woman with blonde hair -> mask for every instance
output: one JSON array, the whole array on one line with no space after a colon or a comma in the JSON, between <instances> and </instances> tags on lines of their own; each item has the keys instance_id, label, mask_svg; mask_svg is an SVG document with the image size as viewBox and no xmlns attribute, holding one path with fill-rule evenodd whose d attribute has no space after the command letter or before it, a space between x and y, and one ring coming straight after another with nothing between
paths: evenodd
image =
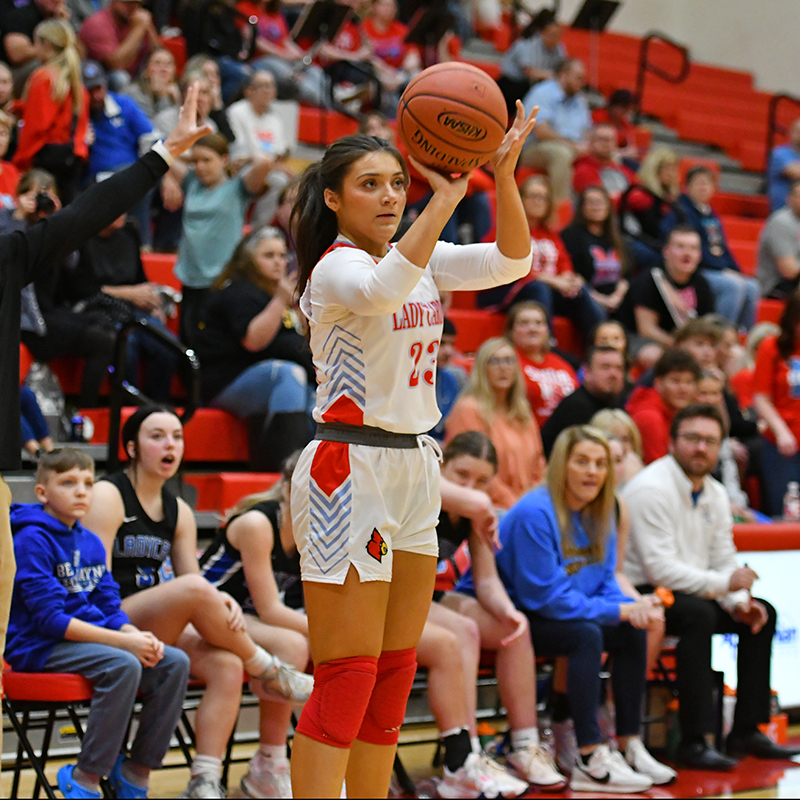
<instances>
[{"instance_id":1,"label":"woman with blonde hair","mask_svg":"<svg viewBox=\"0 0 800 800\"><path fill-rule=\"evenodd\" d=\"M632 599L623 593L615 577L616 562L615 481L609 442L603 434L591 426L571 426L560 433L551 454L545 483L526 496L505 515L500 522L500 549L496 555L497 572L513 603L527 616L534 649L539 656L566 656L568 704L574 720L579 755L571 776L570 789L595 793L637 793L673 780L676 773L650 757L640 738L642 697L645 685L648 627L663 624L663 609L648 598ZM598 704L601 698L600 672L603 652L610 653L613 663L611 681L615 707L618 751L603 742L598 722Z\"/></svg>"},{"instance_id":2,"label":"woman with blonde hair","mask_svg":"<svg viewBox=\"0 0 800 800\"><path fill-rule=\"evenodd\" d=\"M23 94L24 106L20 123L18 144L13 163L23 172L33 166L46 170L55 176L62 203L67 204L77 192L77 183L84 163L88 157L87 133L89 114L88 94L81 81L80 58L76 45L75 35L68 23L60 19L48 19L38 24L34 30L33 41L37 57L42 65L30 75Z\"/></svg>"},{"instance_id":3,"label":"woman with blonde hair","mask_svg":"<svg viewBox=\"0 0 800 800\"><path fill-rule=\"evenodd\" d=\"M592 418L589 424L606 434L619 440L623 449L623 463L618 479L618 489L644 467L641 433L633 420L623 409L601 409Z\"/></svg>"},{"instance_id":4,"label":"woman with blonde hair","mask_svg":"<svg viewBox=\"0 0 800 800\"><path fill-rule=\"evenodd\" d=\"M498 456L498 470L487 491L494 504L507 509L540 481L544 474L545 462L539 428L527 399L525 384L514 347L504 338L497 337L487 340L478 351L469 382L459 398L445 424L445 443L463 431L476 430L486 434L494 443Z\"/></svg>"}]
</instances>

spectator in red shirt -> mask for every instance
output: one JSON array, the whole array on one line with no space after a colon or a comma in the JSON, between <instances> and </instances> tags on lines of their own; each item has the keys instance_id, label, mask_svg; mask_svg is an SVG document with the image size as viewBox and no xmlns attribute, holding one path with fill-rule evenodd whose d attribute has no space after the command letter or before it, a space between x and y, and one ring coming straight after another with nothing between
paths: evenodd
<instances>
[{"instance_id":1,"label":"spectator in red shirt","mask_svg":"<svg viewBox=\"0 0 800 800\"><path fill-rule=\"evenodd\" d=\"M0 207L13 209L15 205L14 198L20 174L14 163L4 160L9 146L12 132L16 125L16 119L4 111L0 110L0 160L0 181Z\"/></svg>"},{"instance_id":2,"label":"spectator in red shirt","mask_svg":"<svg viewBox=\"0 0 800 800\"><path fill-rule=\"evenodd\" d=\"M633 392L625 408L639 429L642 438L644 463L648 464L668 454L670 437L669 433L670 423L677 412L694 402L702 370L694 357L687 351L673 348L665 351L655 364L653 388L638 386Z\"/></svg>"},{"instance_id":3,"label":"spectator in red shirt","mask_svg":"<svg viewBox=\"0 0 800 800\"><path fill-rule=\"evenodd\" d=\"M617 137L617 147L621 158L628 159L638 162L641 157L642 153L636 142L637 127L631 119L635 108L635 95L628 89L619 89L612 93L605 108L600 109L593 113L593 118L596 124L609 124L614 127Z\"/></svg>"},{"instance_id":4,"label":"spectator in red shirt","mask_svg":"<svg viewBox=\"0 0 800 800\"><path fill-rule=\"evenodd\" d=\"M780 321L780 334L764 338L757 352L754 379L753 406L765 425L762 443L763 472L766 478L763 482L762 511L771 516L780 516L782 512L782 499L789 481L800 481L800 372L800 290L796 290L789 296Z\"/></svg>"},{"instance_id":5,"label":"spectator in red shirt","mask_svg":"<svg viewBox=\"0 0 800 800\"><path fill-rule=\"evenodd\" d=\"M520 192L531 233L533 261L529 275L513 284L484 291L479 295L478 302L479 307L504 311L517 302L533 299L546 309L549 320L554 314L570 317L585 337L605 317L605 313L590 297L584 278L573 271L572 261L558 233L552 228L553 200L550 185L546 177L537 175L529 178L521 185Z\"/></svg>"},{"instance_id":6,"label":"spectator in red shirt","mask_svg":"<svg viewBox=\"0 0 800 800\"><path fill-rule=\"evenodd\" d=\"M506 334L516 351L524 379L529 403L540 428L546 421L563 398L572 393L579 386L576 374L571 365L550 349L550 336L545 309L541 304L531 301L526 301L512 306L507 319Z\"/></svg>"},{"instance_id":7,"label":"spectator in red shirt","mask_svg":"<svg viewBox=\"0 0 800 800\"><path fill-rule=\"evenodd\" d=\"M88 94L81 81L80 60L73 31L64 20L53 19L39 23L34 32L34 42L38 59L43 65L31 74L23 97L24 103L14 164L23 172L33 166L48 170L55 177L62 203L67 204L75 195L82 167L89 155L86 141L89 113Z\"/></svg>"},{"instance_id":8,"label":"spectator in red shirt","mask_svg":"<svg viewBox=\"0 0 800 800\"><path fill-rule=\"evenodd\" d=\"M578 157L573 164L573 188L578 194L591 186L603 186L617 206L621 196L636 179L634 172L620 160L616 143L617 134L615 129L611 124L603 123L595 126L589 134L587 153Z\"/></svg>"},{"instance_id":9,"label":"spectator in red shirt","mask_svg":"<svg viewBox=\"0 0 800 800\"><path fill-rule=\"evenodd\" d=\"M136 76L151 51L161 46L151 14L141 6L141 0L112 0L108 6L97 11L84 21L79 32L79 37L86 49L88 58L98 61L104 66L109 74L109 88L113 91L119 91Z\"/></svg>"}]
</instances>

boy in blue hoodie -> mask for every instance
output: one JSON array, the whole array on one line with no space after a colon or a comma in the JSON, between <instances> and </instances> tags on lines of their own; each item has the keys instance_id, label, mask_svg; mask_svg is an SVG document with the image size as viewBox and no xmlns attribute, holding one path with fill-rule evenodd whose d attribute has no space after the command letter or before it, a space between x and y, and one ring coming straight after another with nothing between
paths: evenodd
<instances>
[{"instance_id":1,"label":"boy in blue hoodie","mask_svg":"<svg viewBox=\"0 0 800 800\"><path fill-rule=\"evenodd\" d=\"M16 671L78 673L93 683L93 696L78 764L63 766L58 773L58 786L65 798L101 798L99 780L107 775L118 798L146 798L150 770L159 768L180 715L189 673L189 659L183 652L134 627L120 607L119 589L107 568L107 554L99 538L79 524L91 504L95 469L91 458L78 450L66 448L46 454L40 459L35 490L41 504L13 505L10 511L17 565L5 658ZM120 753L137 692L143 704L138 731L127 760Z\"/></svg>"}]
</instances>

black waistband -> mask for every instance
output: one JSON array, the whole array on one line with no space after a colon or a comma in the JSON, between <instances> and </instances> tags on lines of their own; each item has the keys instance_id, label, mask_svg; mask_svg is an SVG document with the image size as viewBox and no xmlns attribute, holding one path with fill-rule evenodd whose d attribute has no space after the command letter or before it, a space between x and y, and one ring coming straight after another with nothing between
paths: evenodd
<instances>
[{"instance_id":1,"label":"black waistband","mask_svg":"<svg viewBox=\"0 0 800 800\"><path fill-rule=\"evenodd\" d=\"M332 422L330 423L318 423L315 438L319 440L378 447L409 449L417 447L417 435L390 432L376 427Z\"/></svg>"}]
</instances>

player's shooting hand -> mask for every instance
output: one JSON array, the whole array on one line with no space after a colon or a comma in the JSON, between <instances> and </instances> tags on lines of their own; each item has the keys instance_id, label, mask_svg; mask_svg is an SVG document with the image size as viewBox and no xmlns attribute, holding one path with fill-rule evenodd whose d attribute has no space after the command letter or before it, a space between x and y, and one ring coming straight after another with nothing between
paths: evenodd
<instances>
[{"instance_id":1,"label":"player's shooting hand","mask_svg":"<svg viewBox=\"0 0 800 800\"><path fill-rule=\"evenodd\" d=\"M526 118L522 102L517 99L516 106L516 114L513 124L506 133L503 141L490 159L494 170L495 178L513 178L522 148L529 135L535 126L536 118L539 108L535 107Z\"/></svg>"}]
</instances>

